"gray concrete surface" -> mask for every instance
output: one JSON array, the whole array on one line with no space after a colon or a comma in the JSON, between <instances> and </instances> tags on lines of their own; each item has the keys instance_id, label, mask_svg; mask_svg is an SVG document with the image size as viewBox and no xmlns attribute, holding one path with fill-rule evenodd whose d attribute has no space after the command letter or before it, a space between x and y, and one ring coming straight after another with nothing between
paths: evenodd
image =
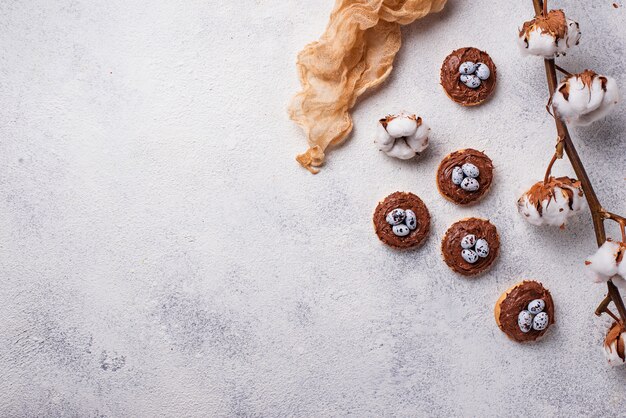
<instances>
[{"instance_id":1,"label":"gray concrete surface","mask_svg":"<svg viewBox=\"0 0 626 418\"><path fill-rule=\"evenodd\" d=\"M601 416L626 414L626 371L608 368L599 349L607 322L592 315L605 291L582 276L582 260L595 248L589 214L585 213L564 230L531 228L516 214L515 201L526 185L540 179L553 150L555 127L544 108L547 98L542 62L519 55L515 45L516 28L533 14L530 0L510 2L450 0L446 11L403 29L405 42L389 81L361 101L354 111L355 130L346 145L329 154L326 168L316 177L296 165L294 156L306 148L303 134L286 116L286 105L298 88L294 63L297 51L322 33L334 1L119 1L0 1L0 416L393 416ZM625 87L626 9L605 1L552 3L580 22L584 37L579 48L560 62L572 72L589 68L612 75ZM605 121L572 132L605 207L625 214L626 114L623 104ZM493 322L492 306L502 291L526 277L540 280L554 293L559 322L540 344L521 346L506 339ZM460 278L447 269L439 254L440 239L450 223L470 215L490 218L500 230L503 254L489 274L474 280ZM387 249L376 240L370 220L377 201L396 189L421 195L433 215L432 234L422 250L402 254ZM450 50L471 45L487 50L498 66L498 87L492 101L472 110L451 103L438 84L438 68ZM490 195L478 206L460 209L438 196L433 176L441 157L463 146L485 150L496 165L496 182ZM377 118L401 109L414 110L432 125L432 146L419 162L397 162L375 150L373 131ZM571 174L567 161L556 165L556 174Z\"/></svg>"}]
</instances>

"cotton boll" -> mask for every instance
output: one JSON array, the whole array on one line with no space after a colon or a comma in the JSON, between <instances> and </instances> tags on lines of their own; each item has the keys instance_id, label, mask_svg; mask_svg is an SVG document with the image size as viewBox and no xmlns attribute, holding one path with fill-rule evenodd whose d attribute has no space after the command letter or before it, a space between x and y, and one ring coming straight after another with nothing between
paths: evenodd
<instances>
[{"instance_id":1,"label":"cotton boll","mask_svg":"<svg viewBox=\"0 0 626 418\"><path fill-rule=\"evenodd\" d=\"M552 98L552 106L556 114L567 123L575 125L587 125L606 116L619 101L619 92L617 84L613 78L599 75L589 69L581 73L568 77L559 84Z\"/></svg>"},{"instance_id":2,"label":"cotton boll","mask_svg":"<svg viewBox=\"0 0 626 418\"><path fill-rule=\"evenodd\" d=\"M626 331L622 325L616 322L610 327L610 328L605 338L603 349L605 357L611 366L620 366L626 363L625 343Z\"/></svg>"},{"instance_id":3,"label":"cotton boll","mask_svg":"<svg viewBox=\"0 0 626 418\"><path fill-rule=\"evenodd\" d=\"M401 138L402 139L396 139L394 144L392 148L386 153L388 156L404 160L412 158L417 154L412 148L408 146L405 140Z\"/></svg>"},{"instance_id":4,"label":"cotton boll","mask_svg":"<svg viewBox=\"0 0 626 418\"><path fill-rule=\"evenodd\" d=\"M610 366L615 367L624 365L626 362L626 360L620 356L617 346L619 340L615 340L609 344L606 344L603 346L605 357ZM626 338L626 333L622 333L621 339Z\"/></svg>"},{"instance_id":5,"label":"cotton boll","mask_svg":"<svg viewBox=\"0 0 626 418\"><path fill-rule=\"evenodd\" d=\"M619 92L616 81L610 77L606 77L606 90L602 96L602 100L598 108L585 114L579 116L576 124L580 126L585 126L590 124L607 116L614 108L619 101Z\"/></svg>"},{"instance_id":6,"label":"cotton boll","mask_svg":"<svg viewBox=\"0 0 626 418\"><path fill-rule=\"evenodd\" d=\"M381 151L385 152L388 156L401 159L409 159L414 157L425 150L429 144L429 136L430 128L422 120L415 115L402 113L397 115L390 115L380 120L377 129L375 142Z\"/></svg>"},{"instance_id":7,"label":"cotton boll","mask_svg":"<svg viewBox=\"0 0 626 418\"><path fill-rule=\"evenodd\" d=\"M617 274L618 274L618 264L617 260L619 255L623 248L619 243L607 240L598 250L585 261L585 271L588 276L598 283L607 281Z\"/></svg>"},{"instance_id":8,"label":"cotton boll","mask_svg":"<svg viewBox=\"0 0 626 418\"><path fill-rule=\"evenodd\" d=\"M547 224L561 226L566 224L568 216L580 210L580 205L576 204L583 201L580 199L573 199L575 204L572 204L570 209L569 195L565 188L555 187L553 200L542 200L543 216ZM577 196L575 192L573 196Z\"/></svg>"},{"instance_id":9,"label":"cotton boll","mask_svg":"<svg viewBox=\"0 0 626 418\"><path fill-rule=\"evenodd\" d=\"M566 19L567 27L567 33L566 40L565 44L560 43L558 47L562 50L559 52L566 53L567 49L573 46L578 45L580 40L581 36L580 28L578 23L570 19Z\"/></svg>"},{"instance_id":10,"label":"cotton boll","mask_svg":"<svg viewBox=\"0 0 626 418\"><path fill-rule=\"evenodd\" d=\"M523 54L538 56L549 59L553 58L560 55L565 55L570 48L578 44L581 35L578 23L570 19L566 18L562 10L552 10L545 16L541 15L532 20L525 22L518 36L518 46Z\"/></svg>"},{"instance_id":11,"label":"cotton boll","mask_svg":"<svg viewBox=\"0 0 626 418\"><path fill-rule=\"evenodd\" d=\"M538 56L546 58L553 58L557 53L557 49L556 38L549 33L543 33L540 28L535 28L527 33L525 36L520 36L518 39L518 46L522 52L525 54Z\"/></svg>"},{"instance_id":12,"label":"cotton boll","mask_svg":"<svg viewBox=\"0 0 626 418\"><path fill-rule=\"evenodd\" d=\"M534 185L526 192L522 196L518 201L518 211L530 223L534 225L550 225L563 227L566 223L568 218L580 212L585 206L584 195L579 181L565 177L556 178L551 177L547 183L539 182Z\"/></svg>"},{"instance_id":13,"label":"cotton boll","mask_svg":"<svg viewBox=\"0 0 626 418\"><path fill-rule=\"evenodd\" d=\"M415 118L409 116L401 115L394 118L388 122L386 129L389 134L390 135L395 138L403 137L407 137L413 135L416 131L418 126Z\"/></svg>"},{"instance_id":14,"label":"cotton boll","mask_svg":"<svg viewBox=\"0 0 626 418\"><path fill-rule=\"evenodd\" d=\"M408 146L413 149L416 153L420 153L424 151L428 147L429 143L429 136L430 130L429 126L422 122L417 129L413 135L406 137L406 141Z\"/></svg>"},{"instance_id":15,"label":"cotton boll","mask_svg":"<svg viewBox=\"0 0 626 418\"><path fill-rule=\"evenodd\" d=\"M378 145L380 150L386 152L390 151L394 144L395 138L390 135L381 123L379 123L377 128L376 135L375 143Z\"/></svg>"}]
</instances>

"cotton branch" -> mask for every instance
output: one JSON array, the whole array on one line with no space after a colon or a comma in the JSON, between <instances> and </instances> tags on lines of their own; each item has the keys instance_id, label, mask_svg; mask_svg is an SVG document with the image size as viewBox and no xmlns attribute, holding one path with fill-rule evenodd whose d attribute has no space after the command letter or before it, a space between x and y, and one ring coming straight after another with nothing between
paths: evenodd
<instances>
[{"instance_id":1,"label":"cotton branch","mask_svg":"<svg viewBox=\"0 0 626 418\"><path fill-rule=\"evenodd\" d=\"M598 247L606 242L606 233L603 221L609 219L618 223L621 227L623 241L626 235L626 218L609 212L604 209L598 199L585 169L573 143L565 123L555 115L554 119L558 134L557 151L549 165L546 175L548 179L552 166L558 157L560 145L565 152L582 186L592 217L594 229ZM618 318L607 308L611 301L614 303L619 313L619 322L626 325L626 308L618 289L610 279L607 283L608 289L608 294L596 310L596 315L606 313L617 321ZM556 69L567 75L571 74L555 64L554 59L545 59L544 62L549 93L551 98L556 90L557 82ZM537 16L542 15L547 16L547 1L533 0L534 9Z\"/></svg>"}]
</instances>

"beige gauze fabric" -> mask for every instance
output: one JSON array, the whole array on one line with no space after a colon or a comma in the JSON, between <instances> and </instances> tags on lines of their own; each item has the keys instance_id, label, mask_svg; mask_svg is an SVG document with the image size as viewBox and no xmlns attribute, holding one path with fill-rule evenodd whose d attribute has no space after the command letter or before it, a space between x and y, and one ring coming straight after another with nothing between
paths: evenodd
<instances>
[{"instance_id":1,"label":"beige gauze fabric","mask_svg":"<svg viewBox=\"0 0 626 418\"><path fill-rule=\"evenodd\" d=\"M447 0L337 0L327 28L319 40L308 45L299 53L297 64L302 91L295 96L289 107L289 116L305 130L310 148L305 153L297 156L296 160L313 174L317 173L325 158L325 151L328 146L340 144L352 130L352 122L349 111L354 105L357 98L369 88L380 84L391 73L393 60L401 45L400 25L406 25L432 12L440 12Z\"/></svg>"}]
</instances>

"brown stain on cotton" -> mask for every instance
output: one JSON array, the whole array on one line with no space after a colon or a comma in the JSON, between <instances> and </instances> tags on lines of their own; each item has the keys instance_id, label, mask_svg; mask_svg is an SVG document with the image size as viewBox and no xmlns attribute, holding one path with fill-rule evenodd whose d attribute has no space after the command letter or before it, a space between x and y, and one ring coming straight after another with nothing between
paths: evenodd
<instances>
[{"instance_id":1,"label":"brown stain on cotton","mask_svg":"<svg viewBox=\"0 0 626 418\"><path fill-rule=\"evenodd\" d=\"M563 10L552 10L545 16L537 16L535 19L525 22L522 27L519 34L520 37L524 36L527 41L528 34L536 28L539 28L543 34L550 34L559 39L565 38L567 33L567 25L565 15Z\"/></svg>"}]
</instances>

